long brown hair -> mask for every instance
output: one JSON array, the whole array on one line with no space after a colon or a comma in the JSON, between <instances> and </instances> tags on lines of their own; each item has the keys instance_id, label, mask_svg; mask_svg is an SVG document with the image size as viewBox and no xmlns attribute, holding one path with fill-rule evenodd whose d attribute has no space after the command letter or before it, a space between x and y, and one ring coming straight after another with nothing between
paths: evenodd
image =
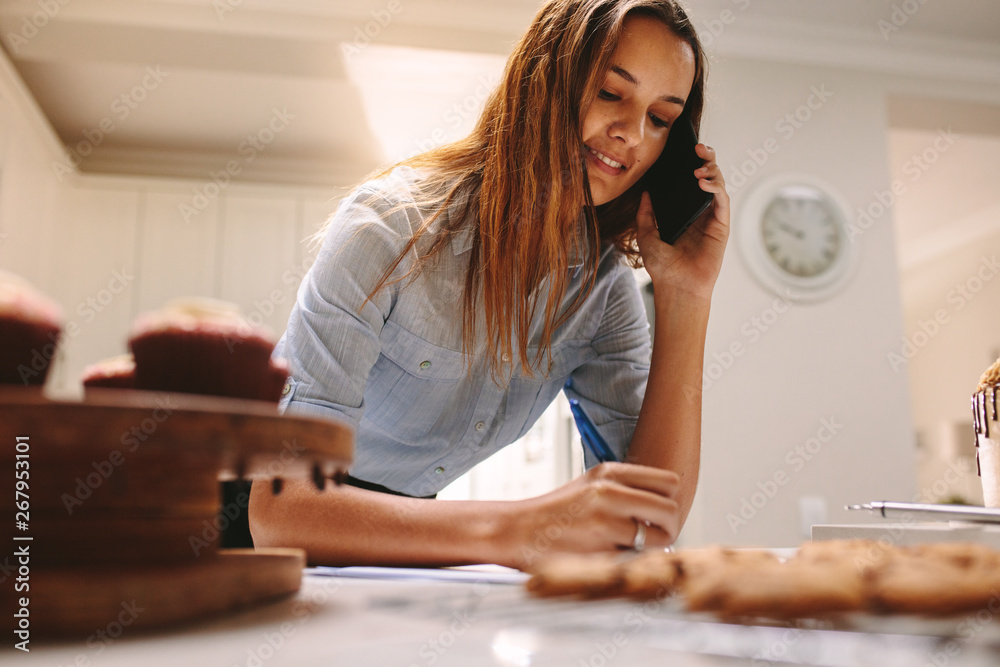
<instances>
[{"instance_id":1,"label":"long brown hair","mask_svg":"<svg viewBox=\"0 0 1000 667\"><path fill-rule=\"evenodd\" d=\"M478 327L484 327L488 365L495 380L508 374L501 359L513 359L514 345L522 370L529 375L550 352L553 333L586 299L595 282L601 243L613 243L633 266L640 267L635 220L642 189L641 182L611 203L593 207L583 161L582 118L599 91L628 15L640 14L655 17L692 46L696 60L695 80L684 110L698 129L704 104L705 55L691 21L675 0L550 0L545 3L507 61L501 82L489 97L476 126L467 137L410 158L376 175L385 175L399 164L426 170L420 205L432 211L395 261L385 271L370 298L379 291L429 227L449 206L458 205L457 212L407 275L419 271L463 224L472 224L472 247L463 296L463 348L470 365ZM584 257L584 288L568 307L562 308L569 280L569 263L573 257ZM540 307L545 309L537 356L529 360L529 330ZM539 303L539 287L545 278L549 281L545 303Z\"/></svg>"}]
</instances>

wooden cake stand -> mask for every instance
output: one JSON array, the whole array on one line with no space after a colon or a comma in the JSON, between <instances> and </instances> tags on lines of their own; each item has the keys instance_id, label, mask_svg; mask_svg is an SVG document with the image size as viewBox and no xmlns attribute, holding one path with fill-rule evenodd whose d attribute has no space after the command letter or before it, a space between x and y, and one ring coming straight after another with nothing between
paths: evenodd
<instances>
[{"instance_id":1,"label":"wooden cake stand","mask_svg":"<svg viewBox=\"0 0 1000 667\"><path fill-rule=\"evenodd\" d=\"M300 587L306 552L294 549L218 550L218 538L228 520L225 509L220 513L219 480L246 478L266 483L270 492L280 493L282 480L309 479L322 491L327 482L344 474L353 456L353 430L339 421L281 416L272 403L184 394L90 389L84 402L50 401L35 389L0 388L0 523L0 563L8 574L0 601L0 613L9 620L27 598L32 636L85 636L117 622L132 627L156 627L223 612L293 593Z\"/></svg>"}]
</instances>

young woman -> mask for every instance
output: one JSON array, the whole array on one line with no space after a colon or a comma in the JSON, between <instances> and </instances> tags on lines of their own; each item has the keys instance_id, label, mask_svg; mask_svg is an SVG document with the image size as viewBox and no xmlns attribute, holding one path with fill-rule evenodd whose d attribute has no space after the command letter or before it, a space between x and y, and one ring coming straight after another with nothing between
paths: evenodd
<instances>
[{"instance_id":1,"label":"young woman","mask_svg":"<svg viewBox=\"0 0 1000 667\"><path fill-rule=\"evenodd\" d=\"M522 568L546 550L586 552L672 544L692 504L699 470L702 362L711 297L729 232L729 201L712 148L697 146L706 164L695 172L703 189L716 195L711 209L672 246L661 242L641 177L660 155L673 122L685 111L698 126L704 102L705 57L690 21L674 0L548 0L511 56L502 80L470 137L413 158L365 184L344 200L327 228L318 258L302 285L286 333L275 352L290 363L291 376L283 405L287 413L346 419L356 427L356 451L349 484L319 492L305 483L289 484L275 497L265 485L253 486L249 515L255 545L304 547L312 563L437 565L488 562ZM588 473L546 495L517 502L439 501L428 498L477 463L524 434L562 388L579 400L624 463L599 464L587 455ZM642 301L629 265L642 263L652 277L656 320L652 351Z\"/></svg>"}]
</instances>

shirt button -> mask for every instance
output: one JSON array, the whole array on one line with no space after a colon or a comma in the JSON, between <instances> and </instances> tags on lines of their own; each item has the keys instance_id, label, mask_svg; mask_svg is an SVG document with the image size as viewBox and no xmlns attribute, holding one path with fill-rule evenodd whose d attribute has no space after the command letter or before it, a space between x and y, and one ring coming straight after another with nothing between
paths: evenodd
<instances>
[{"instance_id":1,"label":"shirt button","mask_svg":"<svg viewBox=\"0 0 1000 667\"><path fill-rule=\"evenodd\" d=\"M475 424L475 427L476 431L482 432L485 428L486 426L485 422L481 421L480 421Z\"/></svg>"},{"instance_id":2,"label":"shirt button","mask_svg":"<svg viewBox=\"0 0 1000 667\"><path fill-rule=\"evenodd\" d=\"M288 395L291 389L291 387L290 383L286 383L283 388L282 393L282 395Z\"/></svg>"},{"instance_id":3,"label":"shirt button","mask_svg":"<svg viewBox=\"0 0 1000 667\"><path fill-rule=\"evenodd\" d=\"M508 354L504 353L503 355L502 353L502 361L505 362L510 362L512 357Z\"/></svg>"},{"instance_id":4,"label":"shirt button","mask_svg":"<svg viewBox=\"0 0 1000 667\"><path fill-rule=\"evenodd\" d=\"M428 360L424 360L420 365L420 368L424 370L428 369L432 366L432 362Z\"/></svg>"},{"instance_id":5,"label":"shirt button","mask_svg":"<svg viewBox=\"0 0 1000 667\"><path fill-rule=\"evenodd\" d=\"M439 466L435 468L434 472L438 474L442 474L446 471L445 470L444 468Z\"/></svg>"}]
</instances>

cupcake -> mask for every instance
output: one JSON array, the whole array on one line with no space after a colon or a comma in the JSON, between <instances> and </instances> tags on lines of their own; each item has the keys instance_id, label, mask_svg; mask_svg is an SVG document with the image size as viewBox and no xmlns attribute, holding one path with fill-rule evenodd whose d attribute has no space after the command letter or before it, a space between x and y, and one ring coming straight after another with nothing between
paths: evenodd
<instances>
[{"instance_id":1,"label":"cupcake","mask_svg":"<svg viewBox=\"0 0 1000 667\"><path fill-rule=\"evenodd\" d=\"M276 402L280 399L289 375L288 364L284 359L270 359L269 367L261 384L261 389L258 399L267 401Z\"/></svg>"},{"instance_id":2,"label":"cupcake","mask_svg":"<svg viewBox=\"0 0 1000 667\"><path fill-rule=\"evenodd\" d=\"M98 388L131 389L135 388L135 362L131 353L110 358L91 365L85 368L81 376L82 385L86 388Z\"/></svg>"},{"instance_id":3,"label":"cupcake","mask_svg":"<svg viewBox=\"0 0 1000 667\"><path fill-rule=\"evenodd\" d=\"M985 506L990 507L1000 507L1000 424L998 424L997 391L1000 386L1000 358L983 375L972 398L974 429L976 434L977 458L983 485Z\"/></svg>"},{"instance_id":4,"label":"cupcake","mask_svg":"<svg viewBox=\"0 0 1000 667\"><path fill-rule=\"evenodd\" d=\"M54 357L61 333L61 311L57 305L32 287L27 281L16 275L0 271L0 383L27 386L40 386L44 384Z\"/></svg>"},{"instance_id":5,"label":"cupcake","mask_svg":"<svg viewBox=\"0 0 1000 667\"><path fill-rule=\"evenodd\" d=\"M134 324L129 339L129 346L135 358L135 386L139 389L213 395L239 398L277 401L281 390L277 378L281 374L281 385L287 372L283 368L272 365L270 358L274 345L273 336L264 328L251 325L241 314L234 304L203 298L191 298L170 302L162 309L140 316Z\"/></svg>"}]
</instances>

